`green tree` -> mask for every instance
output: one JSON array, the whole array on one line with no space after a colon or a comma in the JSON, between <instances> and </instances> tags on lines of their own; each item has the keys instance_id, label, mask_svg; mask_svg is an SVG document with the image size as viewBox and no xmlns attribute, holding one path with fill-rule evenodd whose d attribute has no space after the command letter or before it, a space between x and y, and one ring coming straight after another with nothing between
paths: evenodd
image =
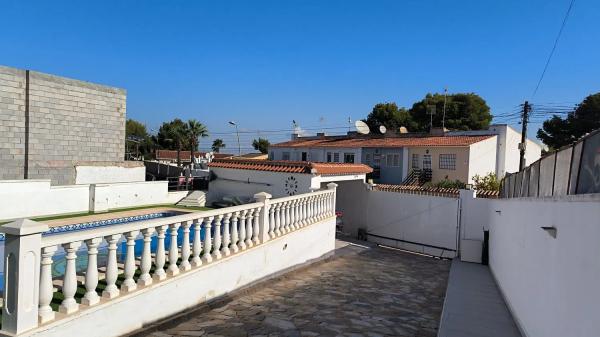
<instances>
[{"instance_id":1,"label":"green tree","mask_svg":"<svg viewBox=\"0 0 600 337\"><path fill-rule=\"evenodd\" d=\"M177 163L180 167L181 163L181 159L180 152L186 148L189 143L188 130L187 132L188 124L177 118L169 122L164 122L159 129L157 136L157 140L161 148L173 150L177 150Z\"/></svg>"},{"instance_id":2,"label":"green tree","mask_svg":"<svg viewBox=\"0 0 600 337\"><path fill-rule=\"evenodd\" d=\"M446 100L445 127L454 130L478 130L487 129L492 119L490 109L483 98L473 93L456 93L458 94L447 95ZM424 99L418 102L414 103L409 112L412 119L416 124L416 129L411 131L429 131L431 117L428 113L431 106L435 106L435 113L433 116L433 127L442 127L442 122L445 98L443 94L427 94Z\"/></svg>"},{"instance_id":3,"label":"green tree","mask_svg":"<svg viewBox=\"0 0 600 337\"><path fill-rule=\"evenodd\" d=\"M222 139L217 138L216 140L215 138L212 144L212 151L218 153L219 153L221 148L225 148L226 146Z\"/></svg>"},{"instance_id":4,"label":"green tree","mask_svg":"<svg viewBox=\"0 0 600 337\"><path fill-rule=\"evenodd\" d=\"M257 150L264 154L268 153L268 149L270 145L270 142L265 138L261 138L259 137L258 139L254 139L252 143L252 146Z\"/></svg>"},{"instance_id":5,"label":"green tree","mask_svg":"<svg viewBox=\"0 0 600 337\"><path fill-rule=\"evenodd\" d=\"M143 156L148 156L151 152L154 147L153 139L148 133L145 125L138 121L129 118L126 122L126 146L128 154L133 151L130 149L135 149L136 154Z\"/></svg>"},{"instance_id":6,"label":"green tree","mask_svg":"<svg viewBox=\"0 0 600 337\"><path fill-rule=\"evenodd\" d=\"M411 132L415 125L408 111L404 108L398 108L397 103L390 102L392 103L379 103L374 106L371 112L364 121L368 125L372 132L379 133L378 128L383 125L390 130L397 131L402 126L406 127Z\"/></svg>"},{"instance_id":7,"label":"green tree","mask_svg":"<svg viewBox=\"0 0 600 337\"><path fill-rule=\"evenodd\" d=\"M190 119L192 120L188 120L186 131L189 140L190 152L190 160L193 164L194 151L197 150L199 143L199 137L204 138L209 136L207 128L201 123L194 119Z\"/></svg>"},{"instance_id":8,"label":"green tree","mask_svg":"<svg viewBox=\"0 0 600 337\"><path fill-rule=\"evenodd\" d=\"M474 190L485 190L500 191L500 182L497 178L496 173L491 172L484 176L477 175L473 176L474 186Z\"/></svg>"},{"instance_id":9,"label":"green tree","mask_svg":"<svg viewBox=\"0 0 600 337\"><path fill-rule=\"evenodd\" d=\"M582 136L591 131L600 128L600 92L586 97L574 112L570 113L564 119L556 115L554 115L543 123L542 129L538 129L537 137L552 149L557 149L563 146L571 144Z\"/></svg>"}]
</instances>

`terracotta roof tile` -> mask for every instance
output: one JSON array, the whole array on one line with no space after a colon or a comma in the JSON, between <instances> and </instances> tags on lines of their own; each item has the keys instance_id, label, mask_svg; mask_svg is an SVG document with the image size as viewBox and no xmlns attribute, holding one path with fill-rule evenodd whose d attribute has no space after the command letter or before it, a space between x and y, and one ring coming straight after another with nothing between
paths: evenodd
<instances>
[{"instance_id":1,"label":"terracotta roof tile","mask_svg":"<svg viewBox=\"0 0 600 337\"><path fill-rule=\"evenodd\" d=\"M310 173L324 175L364 174L372 172L372 168L363 164L339 163L302 162L292 161L262 161L243 159L217 159L209 163L209 167L238 169L292 173Z\"/></svg>"},{"instance_id":2,"label":"terracotta roof tile","mask_svg":"<svg viewBox=\"0 0 600 337\"><path fill-rule=\"evenodd\" d=\"M480 135L476 136L423 136L401 137L373 138L365 138L335 137L316 139L299 139L271 145L271 147L313 147L342 148L396 147L412 147L435 146L467 146L494 137L494 135Z\"/></svg>"},{"instance_id":3,"label":"terracotta roof tile","mask_svg":"<svg viewBox=\"0 0 600 337\"><path fill-rule=\"evenodd\" d=\"M409 185L400 185L382 184L378 184L374 186L374 190L391 192L395 192L415 194L422 194L435 196L454 197L458 197L460 189L454 188L426 187ZM499 191L487 190L476 191L477 198L499 198Z\"/></svg>"}]
</instances>

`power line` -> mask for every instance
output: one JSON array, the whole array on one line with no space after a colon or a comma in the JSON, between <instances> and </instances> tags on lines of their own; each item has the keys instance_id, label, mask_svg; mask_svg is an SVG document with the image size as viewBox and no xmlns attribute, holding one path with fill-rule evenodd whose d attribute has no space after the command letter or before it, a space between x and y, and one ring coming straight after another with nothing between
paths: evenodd
<instances>
[{"instance_id":1,"label":"power line","mask_svg":"<svg viewBox=\"0 0 600 337\"><path fill-rule=\"evenodd\" d=\"M533 98L536 94L543 79L550 62L551 59L554 53L561 35L565 26L570 13L575 1L576 0L571 0L570 4L564 18L560 29L556 38L552 49L547 60L542 73L539 79L535 89L532 95Z\"/></svg>"}]
</instances>

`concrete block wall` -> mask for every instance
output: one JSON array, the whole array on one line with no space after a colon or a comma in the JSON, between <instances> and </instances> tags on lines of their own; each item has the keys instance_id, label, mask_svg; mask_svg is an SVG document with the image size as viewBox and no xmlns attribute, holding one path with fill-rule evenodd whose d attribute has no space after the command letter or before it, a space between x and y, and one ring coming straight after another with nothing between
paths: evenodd
<instances>
[{"instance_id":1,"label":"concrete block wall","mask_svg":"<svg viewBox=\"0 0 600 337\"><path fill-rule=\"evenodd\" d=\"M25 71L17 69L4 67L0 66L0 180L5 179L22 179L24 174L25 130Z\"/></svg>"},{"instance_id":2,"label":"concrete block wall","mask_svg":"<svg viewBox=\"0 0 600 337\"><path fill-rule=\"evenodd\" d=\"M0 65L0 130L9 130L0 136L0 169L0 179L23 179L26 165L29 179L51 179L53 184L62 185L75 183L75 163L79 161L123 161L126 111L126 91L122 89L31 71L29 73L29 140L26 144L26 71ZM26 147L29 153L26 157Z\"/></svg>"}]
</instances>

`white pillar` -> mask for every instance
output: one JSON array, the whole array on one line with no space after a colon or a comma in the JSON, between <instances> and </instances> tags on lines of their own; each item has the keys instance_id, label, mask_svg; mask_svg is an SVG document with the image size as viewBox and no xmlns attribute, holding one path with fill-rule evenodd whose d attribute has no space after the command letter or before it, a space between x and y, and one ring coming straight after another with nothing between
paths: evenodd
<instances>
[{"instance_id":1,"label":"white pillar","mask_svg":"<svg viewBox=\"0 0 600 337\"><path fill-rule=\"evenodd\" d=\"M165 251L165 243L166 231L169 225L162 225L156 227L157 237L157 248L155 256L155 270L153 274L153 281L160 281L166 279L166 273L164 269L166 252Z\"/></svg>"},{"instance_id":2,"label":"white pillar","mask_svg":"<svg viewBox=\"0 0 600 337\"><path fill-rule=\"evenodd\" d=\"M76 263L76 251L81 245L81 241L74 241L76 242L67 243L62 245L66 252L66 264L63 282L62 293L64 298L59 307L59 312L65 314L70 314L79 310L79 305L74 298L77 288Z\"/></svg>"},{"instance_id":3,"label":"white pillar","mask_svg":"<svg viewBox=\"0 0 600 337\"><path fill-rule=\"evenodd\" d=\"M43 247L42 252L41 265L39 301L39 324L51 321L55 318L55 313L50 305L53 297L53 291L54 289L52 277L52 265L53 261L52 258L57 250L58 246L52 246L48 247Z\"/></svg>"},{"instance_id":4,"label":"white pillar","mask_svg":"<svg viewBox=\"0 0 600 337\"><path fill-rule=\"evenodd\" d=\"M135 240L139 233L139 231L134 231L128 232L125 234L126 242L126 256L124 264L124 275L125 279L121 286L121 291L125 292L129 292L133 291L137 289L137 285L133 278L136 269L135 258Z\"/></svg>"},{"instance_id":5,"label":"white pillar","mask_svg":"<svg viewBox=\"0 0 600 337\"><path fill-rule=\"evenodd\" d=\"M205 232L204 243L204 249L203 253L202 258L203 263L208 263L212 262L211 249L212 249L211 232L211 225L214 218L215 217L208 217L204 219L204 228Z\"/></svg>"},{"instance_id":6,"label":"white pillar","mask_svg":"<svg viewBox=\"0 0 600 337\"><path fill-rule=\"evenodd\" d=\"M221 259L222 256L220 251L222 242L221 227L221 222L224 216L225 215L217 215L217 216L214 223L214 228L215 234L213 242L214 242L213 248L212 255L215 260Z\"/></svg>"},{"instance_id":7,"label":"white pillar","mask_svg":"<svg viewBox=\"0 0 600 337\"><path fill-rule=\"evenodd\" d=\"M239 250L238 242L239 238L238 233L238 221L240 212L234 212L232 217L231 230L231 238L232 236L231 243L231 250L234 254L238 252Z\"/></svg>"},{"instance_id":8,"label":"white pillar","mask_svg":"<svg viewBox=\"0 0 600 337\"><path fill-rule=\"evenodd\" d=\"M152 278L149 272L151 268L152 264L151 247L152 235L154 232L154 228L150 227L142 230L143 238L143 249L140 264L140 269L141 273L137 283L140 286L147 286L152 284Z\"/></svg>"},{"instance_id":9,"label":"white pillar","mask_svg":"<svg viewBox=\"0 0 600 337\"><path fill-rule=\"evenodd\" d=\"M202 218L198 219L194 219L194 230L193 249L192 266L194 267L198 267L202 265L202 261L200 257L201 251L202 251L201 234L202 222Z\"/></svg>"},{"instance_id":10,"label":"white pillar","mask_svg":"<svg viewBox=\"0 0 600 337\"><path fill-rule=\"evenodd\" d=\"M96 290L98 283L98 268L97 264L98 246L102 241L102 237L85 240L87 246L88 258L88 263L87 270L85 276L85 282L86 292L83 299L81 301L82 305L92 306L98 304L100 300L100 298Z\"/></svg>"},{"instance_id":11,"label":"white pillar","mask_svg":"<svg viewBox=\"0 0 600 337\"><path fill-rule=\"evenodd\" d=\"M169 265L167 269L167 276L174 276L179 274L179 269L177 265L177 261L179 257L179 253L177 241L178 234L178 230L180 225L180 223L169 224L170 243L169 248Z\"/></svg>"},{"instance_id":12,"label":"white pillar","mask_svg":"<svg viewBox=\"0 0 600 337\"><path fill-rule=\"evenodd\" d=\"M331 205L330 203L331 211L331 216L335 216L336 208L336 197L338 184L332 182L332 183L327 184L327 188L330 190L333 190L333 193L331 197Z\"/></svg>"},{"instance_id":13,"label":"white pillar","mask_svg":"<svg viewBox=\"0 0 600 337\"><path fill-rule=\"evenodd\" d=\"M281 224L281 203L277 203L274 207L275 207L275 228L274 232L277 237L281 236L281 228L280 230Z\"/></svg>"},{"instance_id":14,"label":"white pillar","mask_svg":"<svg viewBox=\"0 0 600 337\"><path fill-rule=\"evenodd\" d=\"M230 219L232 215L231 213L227 213L224 217L222 225L223 227L223 242L222 246L221 251L222 256L229 256L231 253L229 246L231 242L230 231Z\"/></svg>"},{"instance_id":15,"label":"white pillar","mask_svg":"<svg viewBox=\"0 0 600 337\"><path fill-rule=\"evenodd\" d=\"M4 262L4 304L2 308L2 328L1 333L9 335L16 335L38 326L38 308L40 289L40 266L41 244L41 233L48 230L48 225L24 219L0 226L0 231L5 233Z\"/></svg>"},{"instance_id":16,"label":"white pillar","mask_svg":"<svg viewBox=\"0 0 600 337\"><path fill-rule=\"evenodd\" d=\"M190 242L189 237L191 222L185 221L181 223L183 230L183 239L181 247L181 255L182 261L180 267L180 271L187 271L191 270L191 265L189 261L190 254Z\"/></svg>"},{"instance_id":17,"label":"white pillar","mask_svg":"<svg viewBox=\"0 0 600 337\"><path fill-rule=\"evenodd\" d=\"M242 210L241 213L239 227L239 240L238 244L241 251L245 250L247 248L245 243L246 237L246 216L248 212L248 210Z\"/></svg>"},{"instance_id":18,"label":"white pillar","mask_svg":"<svg viewBox=\"0 0 600 337\"><path fill-rule=\"evenodd\" d=\"M108 244L108 254L106 272L105 278L107 285L102 293L102 297L108 299L112 299L119 296L120 292L115 283L117 279L118 275L118 269L116 252L117 248L117 244L120 238L121 238L121 234L114 235L110 235L105 237Z\"/></svg>"}]
</instances>

